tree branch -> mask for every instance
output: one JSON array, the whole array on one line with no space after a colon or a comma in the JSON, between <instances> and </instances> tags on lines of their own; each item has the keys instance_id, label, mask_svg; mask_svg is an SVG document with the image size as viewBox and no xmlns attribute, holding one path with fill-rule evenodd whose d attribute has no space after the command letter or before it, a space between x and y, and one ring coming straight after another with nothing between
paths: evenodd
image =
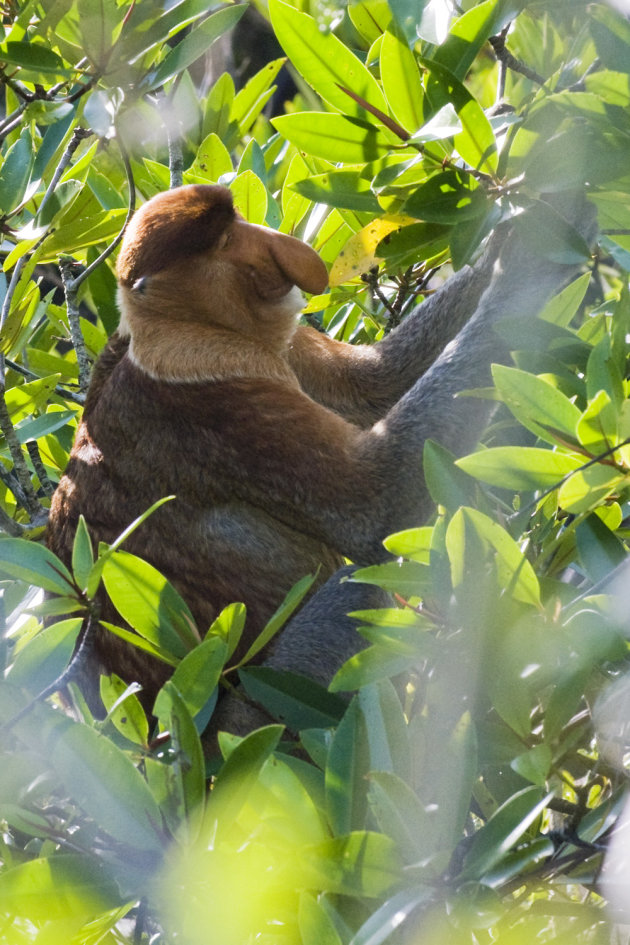
<instances>
[{"instance_id":1,"label":"tree branch","mask_svg":"<svg viewBox=\"0 0 630 945\"><path fill-rule=\"evenodd\" d=\"M13 462L13 470L21 491L20 495L15 496L25 508L33 524L43 524L47 516L47 511L39 502L32 483L31 475L8 410L4 396L0 396L0 428L7 442ZM12 490L16 494L15 490L7 483Z\"/></svg>"},{"instance_id":2,"label":"tree branch","mask_svg":"<svg viewBox=\"0 0 630 945\"><path fill-rule=\"evenodd\" d=\"M34 440L29 440L26 445L34 470L39 480L41 488L48 497L52 497L55 487L49 478L43 463L37 442Z\"/></svg>"},{"instance_id":3,"label":"tree branch","mask_svg":"<svg viewBox=\"0 0 630 945\"><path fill-rule=\"evenodd\" d=\"M513 56L506 46L507 30L504 29L499 35L489 37L489 41L494 51L498 61L506 68L520 74L541 86L545 86L545 79L525 64Z\"/></svg>"},{"instance_id":4,"label":"tree branch","mask_svg":"<svg viewBox=\"0 0 630 945\"><path fill-rule=\"evenodd\" d=\"M53 194L58 184L61 177L70 163L72 157L82 140L93 135L92 131L78 126L74 131L72 136L59 162L48 187L40 203L38 210L40 216L44 208Z\"/></svg>"}]
</instances>

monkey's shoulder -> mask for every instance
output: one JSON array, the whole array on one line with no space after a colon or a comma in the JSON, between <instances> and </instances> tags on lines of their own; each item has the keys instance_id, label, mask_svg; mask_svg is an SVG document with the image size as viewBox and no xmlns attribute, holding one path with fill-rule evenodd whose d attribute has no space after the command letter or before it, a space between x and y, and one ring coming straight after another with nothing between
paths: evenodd
<instances>
[{"instance_id":1,"label":"monkey's shoulder","mask_svg":"<svg viewBox=\"0 0 630 945\"><path fill-rule=\"evenodd\" d=\"M352 426L297 387L276 378L255 377L235 377L197 381L171 381L152 377L132 361L128 352L124 351L116 361L116 352L108 353L108 361L99 367L97 396L89 398L86 416L95 415L108 418L111 424L134 422L141 424L154 435L156 429L176 428L181 438L191 431L212 433L227 439L245 434L254 439L258 430L268 435L273 428L285 438L287 424L291 425L295 434L328 425L345 429Z\"/></svg>"}]
</instances>

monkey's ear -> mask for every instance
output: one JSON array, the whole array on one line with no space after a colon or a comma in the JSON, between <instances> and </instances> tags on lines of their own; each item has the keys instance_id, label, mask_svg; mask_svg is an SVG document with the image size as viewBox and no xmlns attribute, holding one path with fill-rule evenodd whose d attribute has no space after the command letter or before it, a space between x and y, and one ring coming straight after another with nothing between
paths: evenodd
<instances>
[{"instance_id":1,"label":"monkey's ear","mask_svg":"<svg viewBox=\"0 0 630 945\"><path fill-rule=\"evenodd\" d=\"M278 267L292 284L309 293L316 294L323 292L328 284L328 275L325 265L317 253L307 244L300 240L270 229L269 250L274 261Z\"/></svg>"}]
</instances>

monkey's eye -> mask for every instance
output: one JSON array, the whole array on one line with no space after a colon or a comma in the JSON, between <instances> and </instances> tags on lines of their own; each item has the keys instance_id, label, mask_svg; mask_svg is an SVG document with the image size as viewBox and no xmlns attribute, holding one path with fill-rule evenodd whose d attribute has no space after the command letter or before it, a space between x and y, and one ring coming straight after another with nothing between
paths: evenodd
<instances>
[{"instance_id":1,"label":"monkey's eye","mask_svg":"<svg viewBox=\"0 0 630 945\"><path fill-rule=\"evenodd\" d=\"M135 280L132 286L132 291L142 294L145 292L147 284L147 278L144 276Z\"/></svg>"}]
</instances>

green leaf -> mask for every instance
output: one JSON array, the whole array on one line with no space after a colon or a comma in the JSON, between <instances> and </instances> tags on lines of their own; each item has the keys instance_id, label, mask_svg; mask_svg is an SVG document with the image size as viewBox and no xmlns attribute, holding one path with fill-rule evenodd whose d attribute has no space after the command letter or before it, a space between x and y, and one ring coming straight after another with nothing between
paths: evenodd
<instances>
[{"instance_id":1,"label":"green leaf","mask_svg":"<svg viewBox=\"0 0 630 945\"><path fill-rule=\"evenodd\" d=\"M274 80L285 62L285 58L279 58L268 63L245 84L235 97L230 117L238 124L240 134L245 135L249 130L262 110L273 94L275 87L271 87Z\"/></svg>"},{"instance_id":2,"label":"green leaf","mask_svg":"<svg viewBox=\"0 0 630 945\"><path fill-rule=\"evenodd\" d=\"M48 857L39 857L4 870L0 875L0 908L3 913L22 918L38 924L61 919L80 918L86 919L121 904L121 897L116 884L94 857L80 854L58 854Z\"/></svg>"},{"instance_id":3,"label":"green leaf","mask_svg":"<svg viewBox=\"0 0 630 945\"><path fill-rule=\"evenodd\" d=\"M453 511L463 505L473 505L474 487L469 478L458 466L452 453L440 444L431 440L426 440L423 453L423 468L426 484L430 494L435 503Z\"/></svg>"},{"instance_id":4,"label":"green leaf","mask_svg":"<svg viewBox=\"0 0 630 945\"><path fill-rule=\"evenodd\" d=\"M542 744L533 747L526 752L516 757L511 761L510 766L515 772L532 783L540 787L544 787L551 767L553 758L551 750L547 745Z\"/></svg>"},{"instance_id":5,"label":"green leaf","mask_svg":"<svg viewBox=\"0 0 630 945\"><path fill-rule=\"evenodd\" d=\"M294 732L307 728L329 728L336 725L346 709L346 701L330 693L323 687L303 676L262 666L239 670L239 677L247 694L266 709L272 717L279 720Z\"/></svg>"},{"instance_id":6,"label":"green leaf","mask_svg":"<svg viewBox=\"0 0 630 945\"><path fill-rule=\"evenodd\" d=\"M496 172L498 163L497 146L492 128L481 107L477 101L472 99L458 110L458 116L464 129L454 137L454 145L463 160L473 168L487 174L492 174Z\"/></svg>"},{"instance_id":7,"label":"green leaf","mask_svg":"<svg viewBox=\"0 0 630 945\"><path fill-rule=\"evenodd\" d=\"M272 119L272 124L284 137L298 148L314 156L336 163L362 164L379 159L393 147L390 138L375 126L359 118L319 112L299 112Z\"/></svg>"},{"instance_id":8,"label":"green leaf","mask_svg":"<svg viewBox=\"0 0 630 945\"><path fill-rule=\"evenodd\" d=\"M313 201L324 203L331 206L373 213L377 215L381 215L382 209L376 197L372 191L370 181L363 176L361 171L342 169L336 169L324 174L313 175L303 180L298 180L292 184L292 189L303 196Z\"/></svg>"},{"instance_id":9,"label":"green leaf","mask_svg":"<svg viewBox=\"0 0 630 945\"><path fill-rule=\"evenodd\" d=\"M577 313L585 297L590 281L591 276L590 272L582 275L572 282L552 298L541 312L538 317L547 322L567 328Z\"/></svg>"},{"instance_id":10,"label":"green leaf","mask_svg":"<svg viewBox=\"0 0 630 945\"><path fill-rule=\"evenodd\" d=\"M432 811L426 809L418 797L405 781L394 772L376 771L369 775L370 785L368 795L369 804L381 830L394 840L404 861L409 864L423 860L429 854L433 852L430 848L430 839L433 833Z\"/></svg>"},{"instance_id":11,"label":"green leaf","mask_svg":"<svg viewBox=\"0 0 630 945\"><path fill-rule=\"evenodd\" d=\"M378 84L369 71L347 46L332 33L321 31L315 19L278 0L269 0L269 11L275 35L295 67L318 94L328 103L342 113L351 116L366 117L365 110L341 89L346 88L382 112L387 112L386 102Z\"/></svg>"},{"instance_id":12,"label":"green leaf","mask_svg":"<svg viewBox=\"0 0 630 945\"><path fill-rule=\"evenodd\" d=\"M537 818L542 814L552 795L548 794L542 797L539 787L528 787L509 798L474 836L464 861L464 869L460 875L460 879L471 878L480 878L499 864L504 855L513 847Z\"/></svg>"},{"instance_id":13,"label":"green leaf","mask_svg":"<svg viewBox=\"0 0 630 945\"><path fill-rule=\"evenodd\" d=\"M83 252L88 246L111 239L116 236L121 229L127 213L125 209L116 209L92 214L88 217L82 217L65 222L52 232L44 242L40 262L57 261L59 254L66 254L70 255ZM71 217L78 201L78 197L69 210L67 215Z\"/></svg>"},{"instance_id":14,"label":"green leaf","mask_svg":"<svg viewBox=\"0 0 630 945\"><path fill-rule=\"evenodd\" d=\"M150 564L127 552L117 551L109 556L103 565L102 576L108 594L119 613L140 635L161 649L176 657L183 658L198 642L194 627L194 621L188 606L166 578Z\"/></svg>"},{"instance_id":15,"label":"green leaf","mask_svg":"<svg viewBox=\"0 0 630 945\"><path fill-rule=\"evenodd\" d=\"M113 33L117 24L122 18L123 14L117 6L105 0L77 0L78 23L81 36L82 49L95 67L100 71L106 69L113 40Z\"/></svg>"},{"instance_id":16,"label":"green leaf","mask_svg":"<svg viewBox=\"0 0 630 945\"><path fill-rule=\"evenodd\" d=\"M50 745L51 762L65 790L87 814L115 840L136 851L143 850L159 854L162 848L160 811L146 783L128 756L111 741L86 725L70 722L55 733Z\"/></svg>"},{"instance_id":17,"label":"green leaf","mask_svg":"<svg viewBox=\"0 0 630 945\"><path fill-rule=\"evenodd\" d=\"M42 691L59 677L70 661L83 622L82 618L73 618L53 624L41 630L18 652L7 678L16 685L26 688L34 694Z\"/></svg>"},{"instance_id":18,"label":"green leaf","mask_svg":"<svg viewBox=\"0 0 630 945\"><path fill-rule=\"evenodd\" d=\"M405 530L392 534L385 539L383 543L386 549L395 556L402 557L428 565L433 533L433 526L424 526Z\"/></svg>"},{"instance_id":19,"label":"green leaf","mask_svg":"<svg viewBox=\"0 0 630 945\"><path fill-rule=\"evenodd\" d=\"M545 711L544 722L544 728L545 738L554 739L558 737L562 730L579 710L583 703L585 690L591 672L590 667L586 670L575 672L565 679L559 679L555 684Z\"/></svg>"},{"instance_id":20,"label":"green leaf","mask_svg":"<svg viewBox=\"0 0 630 945\"><path fill-rule=\"evenodd\" d=\"M234 26L245 12L246 6L240 4L221 9L207 17L200 25L194 28L179 42L169 51L154 73L150 75L148 91L162 85L175 76L181 73L201 57L218 38Z\"/></svg>"},{"instance_id":21,"label":"green leaf","mask_svg":"<svg viewBox=\"0 0 630 945\"><path fill-rule=\"evenodd\" d=\"M363 686L397 676L405 671L409 671L412 666L412 657L421 658L423 647L427 640L426 634L418 637L418 647L411 652L404 654L393 652L388 647L376 645L362 650L345 662L335 675L329 686L331 692L348 691L356 690ZM426 647L425 655L429 655L431 648L430 642Z\"/></svg>"},{"instance_id":22,"label":"green leaf","mask_svg":"<svg viewBox=\"0 0 630 945\"><path fill-rule=\"evenodd\" d=\"M564 477L578 469L583 463L583 459L572 455L539 448L515 447L498 447L479 451L456 461L456 465L470 475L495 486L522 491L530 491L553 488L560 485Z\"/></svg>"},{"instance_id":23,"label":"green leaf","mask_svg":"<svg viewBox=\"0 0 630 945\"><path fill-rule=\"evenodd\" d=\"M328 819L335 834L343 834L364 823L365 814L367 806L367 784L365 779L369 770L369 754L365 729L365 718L355 697L351 703L333 734L328 753L325 772L326 804Z\"/></svg>"},{"instance_id":24,"label":"green leaf","mask_svg":"<svg viewBox=\"0 0 630 945\"><path fill-rule=\"evenodd\" d=\"M166 39L175 35L209 10L207 0L178 0L155 16L147 16L146 8L141 2L128 9L126 16L125 28L114 48L114 55L119 63L130 64L142 54L163 43Z\"/></svg>"},{"instance_id":25,"label":"green leaf","mask_svg":"<svg viewBox=\"0 0 630 945\"><path fill-rule=\"evenodd\" d=\"M501 209L498 204L488 203L484 213L478 217L463 222L453 227L449 241L452 266L456 271L472 261L484 238L490 234L498 223L501 222L502 214Z\"/></svg>"},{"instance_id":26,"label":"green leaf","mask_svg":"<svg viewBox=\"0 0 630 945\"><path fill-rule=\"evenodd\" d=\"M240 741L228 757L217 776L207 807L204 823L204 836L214 837L217 830L229 831L258 780L261 771L279 742L283 730L281 725L271 725L253 732Z\"/></svg>"},{"instance_id":27,"label":"green leaf","mask_svg":"<svg viewBox=\"0 0 630 945\"><path fill-rule=\"evenodd\" d=\"M496 562L499 581L500 585L517 600L537 606L541 606L539 583L531 563L524 556L517 543L502 526L475 509L463 507L456 512L447 528L446 543L451 563L452 578L454 586L460 585L468 568L469 550L466 546L470 540L469 531L474 533L473 548L477 551L480 542L485 551L491 550L496 553Z\"/></svg>"},{"instance_id":28,"label":"green leaf","mask_svg":"<svg viewBox=\"0 0 630 945\"><path fill-rule=\"evenodd\" d=\"M240 666L248 662L267 645L298 607L315 582L317 574L306 576L298 581L291 589L244 656L235 666Z\"/></svg>"},{"instance_id":29,"label":"green leaf","mask_svg":"<svg viewBox=\"0 0 630 945\"><path fill-rule=\"evenodd\" d=\"M129 525L125 528L107 548L107 555L119 548L122 543L158 509L165 503L173 500L175 496L171 495L162 498L153 503L149 508L142 513Z\"/></svg>"},{"instance_id":30,"label":"green leaf","mask_svg":"<svg viewBox=\"0 0 630 945\"><path fill-rule=\"evenodd\" d=\"M627 557L626 547L601 518L597 514L589 516L579 524L576 530L576 539L578 552L582 565L594 583L605 578L609 574Z\"/></svg>"},{"instance_id":31,"label":"green leaf","mask_svg":"<svg viewBox=\"0 0 630 945\"><path fill-rule=\"evenodd\" d=\"M612 340L610 335L605 335L595 346L591 352L587 364L586 376L587 398L592 402L600 392L605 392L614 407L608 411L609 416L606 426L613 438L617 432L616 414L625 400L622 372L625 368L625 344L619 361L623 362L619 366L612 350Z\"/></svg>"},{"instance_id":32,"label":"green leaf","mask_svg":"<svg viewBox=\"0 0 630 945\"><path fill-rule=\"evenodd\" d=\"M303 945L344 945L330 917L320 902L313 895L303 891L300 896L298 915L298 923L301 939Z\"/></svg>"},{"instance_id":33,"label":"green leaf","mask_svg":"<svg viewBox=\"0 0 630 945\"><path fill-rule=\"evenodd\" d=\"M87 588L88 581L94 562L94 557L92 543L84 517L80 514L73 543L72 560L72 569L75 580L79 588L83 590Z\"/></svg>"},{"instance_id":34,"label":"green leaf","mask_svg":"<svg viewBox=\"0 0 630 945\"><path fill-rule=\"evenodd\" d=\"M592 33L598 55L608 68L629 72L630 66L628 55L630 48L630 25L621 14L601 4L594 4L589 10L589 14L592 19Z\"/></svg>"},{"instance_id":35,"label":"green leaf","mask_svg":"<svg viewBox=\"0 0 630 945\"><path fill-rule=\"evenodd\" d=\"M414 561L392 561L381 564L359 569L352 573L352 581L373 584L387 591L398 593L405 598L421 596L431 585L431 573L427 567Z\"/></svg>"},{"instance_id":36,"label":"green leaf","mask_svg":"<svg viewBox=\"0 0 630 945\"><path fill-rule=\"evenodd\" d=\"M51 49L39 42L27 41L8 41L0 45L0 60L8 64L19 66L31 72L47 75L66 76L72 75L73 71L65 67L63 59Z\"/></svg>"},{"instance_id":37,"label":"green leaf","mask_svg":"<svg viewBox=\"0 0 630 945\"><path fill-rule=\"evenodd\" d=\"M55 388L61 375L53 374L48 377L42 377L35 381L30 381L26 384L22 384L18 387L11 387L4 395L10 417L14 424L18 423L23 417L28 416L41 408Z\"/></svg>"},{"instance_id":38,"label":"green leaf","mask_svg":"<svg viewBox=\"0 0 630 945\"><path fill-rule=\"evenodd\" d=\"M34 149L30 129L26 126L21 132L19 139L9 148L4 157L0 172L0 213L6 214L18 206L24 200L26 186L29 180L34 159Z\"/></svg>"},{"instance_id":39,"label":"green leaf","mask_svg":"<svg viewBox=\"0 0 630 945\"><path fill-rule=\"evenodd\" d=\"M224 608L212 624L207 633L206 638L218 637L226 643L227 649L227 658L231 657L240 642L246 619L246 608L244 604L236 602Z\"/></svg>"},{"instance_id":40,"label":"green leaf","mask_svg":"<svg viewBox=\"0 0 630 945\"><path fill-rule=\"evenodd\" d=\"M410 265L414 265L421 261L432 259L447 250L450 228L439 224L416 223L400 227L380 241L375 250L375 255L403 268Z\"/></svg>"},{"instance_id":41,"label":"green leaf","mask_svg":"<svg viewBox=\"0 0 630 945\"><path fill-rule=\"evenodd\" d=\"M477 54L490 36L495 34L521 11L523 4L517 0L512 3L507 3L502 0L485 0L466 12L452 25L447 40L435 52L435 60L448 68L451 72L462 81L465 77Z\"/></svg>"},{"instance_id":42,"label":"green leaf","mask_svg":"<svg viewBox=\"0 0 630 945\"><path fill-rule=\"evenodd\" d=\"M383 37L380 52L380 69L383 88L392 113L398 122L408 131L412 133L421 127L424 121L423 108L423 90L418 66L414 55L405 41L389 30Z\"/></svg>"},{"instance_id":43,"label":"green leaf","mask_svg":"<svg viewBox=\"0 0 630 945\"><path fill-rule=\"evenodd\" d=\"M138 649L148 653L171 666L175 667L180 661L169 652L150 642L138 634L132 631L112 624L106 621L101 620L100 625L105 629Z\"/></svg>"},{"instance_id":44,"label":"green leaf","mask_svg":"<svg viewBox=\"0 0 630 945\"><path fill-rule=\"evenodd\" d=\"M392 13L387 0L359 0L348 5L348 12L351 22L368 46L372 45L387 29L391 22Z\"/></svg>"},{"instance_id":45,"label":"green leaf","mask_svg":"<svg viewBox=\"0 0 630 945\"><path fill-rule=\"evenodd\" d=\"M564 440L575 442L577 425L581 417L580 409L557 388L547 380L516 368L500 365L492 365L492 374L495 385L502 399L521 423L544 440L554 445L558 442L553 430L558 432Z\"/></svg>"},{"instance_id":46,"label":"green leaf","mask_svg":"<svg viewBox=\"0 0 630 945\"><path fill-rule=\"evenodd\" d=\"M353 945L380 945L396 935L396 931L407 918L418 909L418 915L423 906L430 908L429 904L433 895L431 887L418 884L412 890L406 889L396 893L372 913L353 936Z\"/></svg>"},{"instance_id":47,"label":"green leaf","mask_svg":"<svg viewBox=\"0 0 630 945\"><path fill-rule=\"evenodd\" d=\"M194 841L199 831L203 814L205 793L205 765L201 743L190 713L172 678L166 682L159 692L155 702L154 711L158 718L162 730L169 733L167 795L160 804L173 835L184 834L189 842Z\"/></svg>"},{"instance_id":48,"label":"green leaf","mask_svg":"<svg viewBox=\"0 0 630 945\"><path fill-rule=\"evenodd\" d=\"M206 705L216 689L224 666L228 658L228 647L226 642L218 636L209 636L182 659L171 678L173 684L181 694L188 711L194 717Z\"/></svg>"},{"instance_id":49,"label":"green leaf","mask_svg":"<svg viewBox=\"0 0 630 945\"><path fill-rule=\"evenodd\" d=\"M51 411L35 419L25 421L16 426L16 431L19 443L24 444L31 441L35 441L51 433L55 432L67 424L69 420L75 419L77 415L74 410L51 410Z\"/></svg>"},{"instance_id":50,"label":"green leaf","mask_svg":"<svg viewBox=\"0 0 630 945\"><path fill-rule=\"evenodd\" d=\"M403 212L430 223L444 224L448 223L457 224L484 214L488 205L487 199L474 182L464 171L446 170L433 176L416 188L403 207Z\"/></svg>"},{"instance_id":51,"label":"green leaf","mask_svg":"<svg viewBox=\"0 0 630 945\"><path fill-rule=\"evenodd\" d=\"M531 206L514 219L514 227L525 244L532 252L553 262L571 265L582 263L590 259L591 254L589 246L579 232L548 204L540 201Z\"/></svg>"},{"instance_id":52,"label":"green leaf","mask_svg":"<svg viewBox=\"0 0 630 945\"><path fill-rule=\"evenodd\" d=\"M411 749L407 732L407 724L397 692L390 680L384 679L361 688L357 695L358 704L365 720L365 729L369 755L370 770L387 771L396 771L402 778L409 779L411 775L410 764Z\"/></svg>"},{"instance_id":53,"label":"green leaf","mask_svg":"<svg viewBox=\"0 0 630 945\"><path fill-rule=\"evenodd\" d=\"M221 139L227 149L235 141L238 134L237 122L231 122L230 118L235 96L235 88L233 78L226 72L216 81L207 98L203 124L203 135L214 133Z\"/></svg>"},{"instance_id":54,"label":"green leaf","mask_svg":"<svg viewBox=\"0 0 630 945\"><path fill-rule=\"evenodd\" d=\"M74 590L73 578L67 568L52 552L42 545L22 539L5 537L0 540L0 576L23 581L51 592L66 596Z\"/></svg>"},{"instance_id":55,"label":"green leaf","mask_svg":"<svg viewBox=\"0 0 630 945\"><path fill-rule=\"evenodd\" d=\"M100 675L100 695L107 712L107 718L123 736L132 742L145 748L147 747L149 731L147 717L135 693L140 688L138 684L129 685L113 673L111 676Z\"/></svg>"},{"instance_id":56,"label":"green leaf","mask_svg":"<svg viewBox=\"0 0 630 945\"><path fill-rule=\"evenodd\" d=\"M586 468L573 474L561 487L558 494L558 501L562 508L573 514L579 514L594 508L611 494L624 487L628 481L628 477L611 466L598 464Z\"/></svg>"},{"instance_id":57,"label":"green leaf","mask_svg":"<svg viewBox=\"0 0 630 945\"><path fill-rule=\"evenodd\" d=\"M577 434L579 441L591 456L606 452L619 441L617 427L617 412L606 390L600 390L590 402L577 425Z\"/></svg>"},{"instance_id":58,"label":"green leaf","mask_svg":"<svg viewBox=\"0 0 630 945\"><path fill-rule=\"evenodd\" d=\"M229 186L233 195L235 208L248 222L260 225L264 224L267 212L268 202L267 190L264 184L253 171L247 170L236 176Z\"/></svg>"},{"instance_id":59,"label":"green leaf","mask_svg":"<svg viewBox=\"0 0 630 945\"><path fill-rule=\"evenodd\" d=\"M610 104L626 108L630 106L630 77L627 73L603 70L585 76L584 83L587 90Z\"/></svg>"},{"instance_id":60,"label":"green leaf","mask_svg":"<svg viewBox=\"0 0 630 945\"><path fill-rule=\"evenodd\" d=\"M222 175L231 173L233 169L231 157L224 144L216 133L212 132L204 139L198 150L194 161L190 169L195 175L201 175L211 182L216 183Z\"/></svg>"},{"instance_id":61,"label":"green leaf","mask_svg":"<svg viewBox=\"0 0 630 945\"><path fill-rule=\"evenodd\" d=\"M364 831L358 831L345 836L336 837L315 845L309 845L304 848L305 885L342 895L374 898L383 896L400 881L401 865L395 844L385 835Z\"/></svg>"}]
</instances>

